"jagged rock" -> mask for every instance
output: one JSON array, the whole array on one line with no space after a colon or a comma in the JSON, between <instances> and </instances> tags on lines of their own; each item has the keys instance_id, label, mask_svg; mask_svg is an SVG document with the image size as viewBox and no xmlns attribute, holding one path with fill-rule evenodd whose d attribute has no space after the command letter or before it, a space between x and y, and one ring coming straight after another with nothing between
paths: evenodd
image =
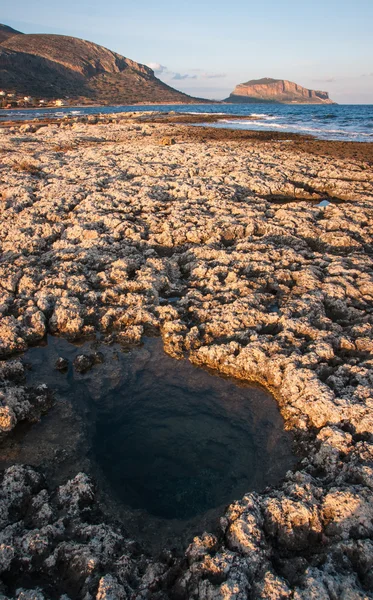
<instances>
[{"instance_id":1,"label":"jagged rock","mask_svg":"<svg viewBox=\"0 0 373 600\"><path fill-rule=\"evenodd\" d=\"M56 333L65 334L72 338L79 336L81 334L84 323L84 319L82 316L84 310L77 298L72 297L70 298L63 297L56 302L55 308L52 316L48 323L52 333Z\"/></svg>"},{"instance_id":2,"label":"jagged rock","mask_svg":"<svg viewBox=\"0 0 373 600\"><path fill-rule=\"evenodd\" d=\"M75 370L79 372L80 373L84 373L91 369L95 362L94 356L92 355L82 354L75 357L73 364L75 369Z\"/></svg>"},{"instance_id":3,"label":"jagged rock","mask_svg":"<svg viewBox=\"0 0 373 600\"><path fill-rule=\"evenodd\" d=\"M67 359L62 357L60 357L56 360L55 364L55 368L60 371L66 371L68 368L69 363Z\"/></svg>"},{"instance_id":4,"label":"jagged rock","mask_svg":"<svg viewBox=\"0 0 373 600\"><path fill-rule=\"evenodd\" d=\"M176 142L174 138L170 137L165 137L160 140L160 145L163 146L167 146L174 145Z\"/></svg>"},{"instance_id":5,"label":"jagged rock","mask_svg":"<svg viewBox=\"0 0 373 600\"><path fill-rule=\"evenodd\" d=\"M111 575L106 575L100 579L99 584L98 590L96 596L96 600L124 600L128 597L123 587L119 585L116 579Z\"/></svg>"},{"instance_id":6,"label":"jagged rock","mask_svg":"<svg viewBox=\"0 0 373 600\"><path fill-rule=\"evenodd\" d=\"M35 388L29 388L12 385L0 384L0 433L7 433L14 429L19 422L26 420L32 422L38 421L43 413L47 411L52 404L52 394L46 385L42 384Z\"/></svg>"}]
</instances>

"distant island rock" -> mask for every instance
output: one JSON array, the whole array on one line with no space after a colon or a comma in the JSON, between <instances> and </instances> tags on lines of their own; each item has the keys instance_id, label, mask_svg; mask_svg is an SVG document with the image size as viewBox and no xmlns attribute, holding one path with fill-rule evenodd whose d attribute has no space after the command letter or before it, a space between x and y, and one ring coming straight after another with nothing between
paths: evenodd
<instances>
[{"instance_id":1,"label":"distant island rock","mask_svg":"<svg viewBox=\"0 0 373 600\"><path fill-rule=\"evenodd\" d=\"M0 84L3 95L19 97L34 97L43 98L48 101L66 97L69 104L104 104L167 103L187 103L206 102L178 91L156 78L152 69L94 43L69 36L49 34L23 34L5 25L0 25L0 69L1 77Z\"/></svg>"},{"instance_id":2,"label":"distant island rock","mask_svg":"<svg viewBox=\"0 0 373 600\"><path fill-rule=\"evenodd\" d=\"M255 80L251 80L245 83L239 84L225 101L231 103L255 103L259 102L280 103L319 104L335 104L329 97L328 92L308 89L288 80L267 78Z\"/></svg>"}]
</instances>

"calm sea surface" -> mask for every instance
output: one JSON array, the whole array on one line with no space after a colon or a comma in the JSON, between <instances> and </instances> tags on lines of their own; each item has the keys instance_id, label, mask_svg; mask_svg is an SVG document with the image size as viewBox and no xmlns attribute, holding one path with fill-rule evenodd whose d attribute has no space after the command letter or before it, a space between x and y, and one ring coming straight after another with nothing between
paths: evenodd
<instances>
[{"instance_id":1,"label":"calm sea surface","mask_svg":"<svg viewBox=\"0 0 373 600\"><path fill-rule=\"evenodd\" d=\"M65 108L4 110L0 112L0 121L10 119L21 120L44 117L59 118L69 115L102 114L137 111L152 111L200 114L219 114L227 117L213 126L221 128L247 129L261 131L279 131L312 135L320 139L368 142L373 142L373 105L275 105L259 103L257 104L235 105L228 104L224 105L215 104L207 105L173 105L115 106L76 108L72 107ZM243 120L239 122L229 119L233 115L239 115L243 117L255 116L255 120Z\"/></svg>"}]
</instances>

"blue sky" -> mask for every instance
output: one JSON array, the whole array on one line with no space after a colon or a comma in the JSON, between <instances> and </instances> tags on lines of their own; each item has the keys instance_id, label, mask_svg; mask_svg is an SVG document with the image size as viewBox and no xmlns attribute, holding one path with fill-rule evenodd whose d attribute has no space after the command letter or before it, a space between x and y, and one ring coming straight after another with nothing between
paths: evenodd
<instances>
[{"instance_id":1,"label":"blue sky","mask_svg":"<svg viewBox=\"0 0 373 600\"><path fill-rule=\"evenodd\" d=\"M219 99L228 96L236 84L255 78L270 77L289 79L307 87L329 91L332 98L340 103L373 103L373 0L255 0L206 0L172 1L68 0L60 2L41 0L19 0L2 5L1 21L26 33L54 33L71 35L94 41L137 61L158 68L157 75L172 86L193 95Z\"/></svg>"}]
</instances>

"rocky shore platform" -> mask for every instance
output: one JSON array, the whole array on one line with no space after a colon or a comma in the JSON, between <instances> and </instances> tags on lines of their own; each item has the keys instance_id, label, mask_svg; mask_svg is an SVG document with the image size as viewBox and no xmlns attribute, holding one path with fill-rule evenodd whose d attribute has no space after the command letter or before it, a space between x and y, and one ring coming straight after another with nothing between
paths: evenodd
<instances>
[{"instance_id":1,"label":"rocky shore platform","mask_svg":"<svg viewBox=\"0 0 373 600\"><path fill-rule=\"evenodd\" d=\"M300 464L278 486L237 499L221 517L219 534L194 538L182 558L167 547L158 557L148 556L135 540L125 536L125 524L106 521L97 505L94 482L82 472L54 490L41 470L16 464L2 473L0 488L0 597L27 600L55 599L242 600L246 599L349 600L373 598L373 447L372 443L373 327L372 213L373 189L373 145L325 142L288 135L203 128L132 114L108 117L75 118L53 123L8 124L0 129L0 432L5 444L23 422L35 422L53 404L53 390L44 385L34 388L25 385L25 368L20 353L43 340L47 333L78 341L100 334L102 340L128 345L140 344L143 335L161 335L167 353L267 387L277 399L288 430L293 431Z\"/></svg>"}]
</instances>

